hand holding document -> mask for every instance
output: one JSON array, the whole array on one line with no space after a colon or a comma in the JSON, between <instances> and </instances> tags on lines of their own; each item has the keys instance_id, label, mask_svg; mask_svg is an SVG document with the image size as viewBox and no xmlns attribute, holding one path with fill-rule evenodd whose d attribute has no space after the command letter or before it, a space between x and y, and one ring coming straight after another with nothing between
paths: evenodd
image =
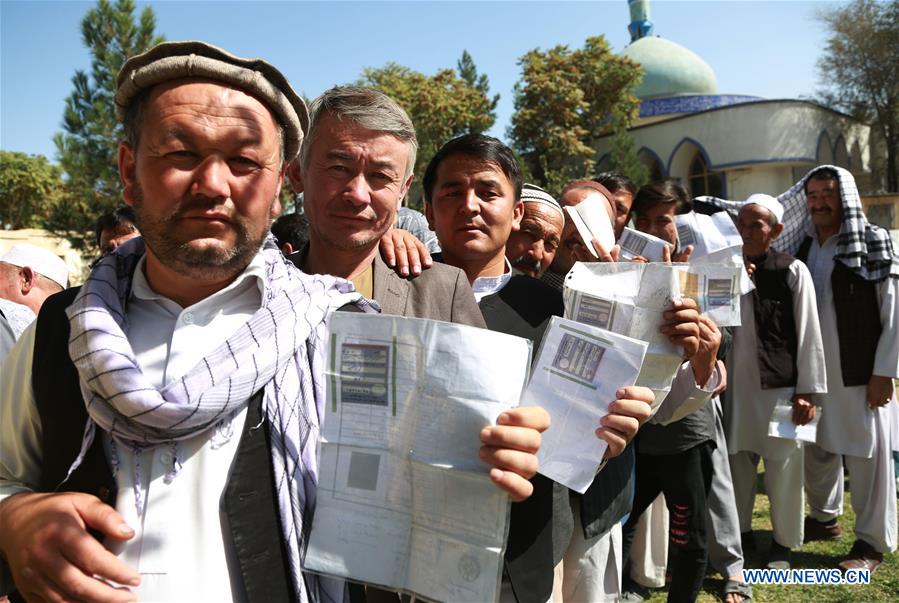
<instances>
[{"instance_id":1,"label":"hand holding document","mask_svg":"<svg viewBox=\"0 0 899 603\"><path fill-rule=\"evenodd\" d=\"M769 424L768 435L773 437L796 440L814 444L816 440L817 426L823 410L820 406L816 410L815 417L808 423L804 425L798 425L793 422L793 406L790 400L777 400Z\"/></svg>"},{"instance_id":2,"label":"hand holding document","mask_svg":"<svg viewBox=\"0 0 899 603\"><path fill-rule=\"evenodd\" d=\"M659 262L663 261L663 251L666 246L673 251L673 246L665 241L652 235L633 229L629 227L625 227L618 242L620 249L620 261L627 261L631 260L638 256L645 258L648 262Z\"/></svg>"},{"instance_id":3,"label":"hand holding document","mask_svg":"<svg viewBox=\"0 0 899 603\"><path fill-rule=\"evenodd\" d=\"M491 482L486 465L479 458L479 432L503 411L517 405L527 380L531 343L527 340L481 329L429 320L338 312L332 317L327 370L328 387L321 439L321 460L315 513L303 566L306 570L343 577L437 600L494 601L498 596L508 521L509 497Z\"/></svg>"},{"instance_id":4,"label":"hand holding document","mask_svg":"<svg viewBox=\"0 0 899 603\"><path fill-rule=\"evenodd\" d=\"M621 387L635 384L648 344L600 329L557 317L553 317L544 336L531 379L521 404L542 406L552 415L552 425L544 435L538 456L541 474L582 494L590 486L601 463L607 444L594 435L601 418L608 413L608 405L616 399L616 391Z\"/></svg>"},{"instance_id":5,"label":"hand holding document","mask_svg":"<svg viewBox=\"0 0 899 603\"><path fill-rule=\"evenodd\" d=\"M623 336L644 341L649 344L636 384L652 389L655 396L654 409L663 401L682 362L682 351L668 340L659 330L664 321L663 312L673 300L680 300L680 275L688 270L685 264L674 265L627 263L576 263L566 277L563 292L565 307L565 318L610 331Z\"/></svg>"},{"instance_id":6,"label":"hand holding document","mask_svg":"<svg viewBox=\"0 0 899 603\"><path fill-rule=\"evenodd\" d=\"M611 251L616 242L612 223L606 208L606 202L599 192L588 194L580 203L574 206L566 206L565 210L575 225L579 234L588 250L595 258L599 257L592 243L593 238L597 240L606 251Z\"/></svg>"}]
</instances>

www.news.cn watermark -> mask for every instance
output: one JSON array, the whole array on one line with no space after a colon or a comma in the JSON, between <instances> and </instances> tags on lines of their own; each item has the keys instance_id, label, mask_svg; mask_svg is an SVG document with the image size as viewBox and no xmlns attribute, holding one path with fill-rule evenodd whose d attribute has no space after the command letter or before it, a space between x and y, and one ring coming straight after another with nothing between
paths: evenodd
<instances>
[{"instance_id":1,"label":"www.news.cn watermark","mask_svg":"<svg viewBox=\"0 0 899 603\"><path fill-rule=\"evenodd\" d=\"M743 581L750 584L781 585L866 585L870 583L870 570L864 569L852 569L844 570L835 569L743 569L742 574Z\"/></svg>"}]
</instances>

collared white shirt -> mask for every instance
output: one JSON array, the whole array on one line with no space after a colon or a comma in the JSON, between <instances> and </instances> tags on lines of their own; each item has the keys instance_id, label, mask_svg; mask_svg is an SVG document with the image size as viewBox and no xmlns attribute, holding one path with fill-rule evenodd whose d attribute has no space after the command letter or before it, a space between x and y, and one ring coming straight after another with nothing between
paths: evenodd
<instances>
[{"instance_id":1,"label":"collared white shirt","mask_svg":"<svg viewBox=\"0 0 899 603\"><path fill-rule=\"evenodd\" d=\"M843 382L838 329L831 276L834 268L838 236L831 236L821 245L813 234L807 264L815 286L818 311L825 354L827 393L816 397L823 409L817 432L817 444L832 453L870 458L874 452L875 424L875 413L881 415L879 420L887 421L896 403L895 397L888 405L875 410L867 408L867 385L845 386ZM882 331L878 342L871 342L875 347L873 374L895 378L899 377L899 279L887 277L876 285Z\"/></svg>"},{"instance_id":2,"label":"collared white shirt","mask_svg":"<svg viewBox=\"0 0 899 603\"><path fill-rule=\"evenodd\" d=\"M504 263L505 269L503 274L498 276L488 276L476 278L472 284L472 288L476 301L479 302L486 296L499 292L509 281L513 275L511 264L508 259L504 257Z\"/></svg>"},{"instance_id":3,"label":"collared white shirt","mask_svg":"<svg viewBox=\"0 0 899 603\"><path fill-rule=\"evenodd\" d=\"M117 497L116 508L137 535L112 551L141 574L142 583L137 592L141 601L232 601L232 577L240 573L227 571L234 563L228 528L220 503L246 416L245 409L233 415L231 424L179 442L176 450L169 446L158 446L136 454L122 446L115 446ZM152 291L143 275L143 259L137 267L126 311L129 327L128 336L142 371L157 388L181 377L210 352L220 345L261 306L264 293L264 258L258 253L246 270L226 288L185 309ZM40 479L41 453L41 430L30 381L35 327L29 326L0 371L0 498L36 487ZM179 474L167 484L165 478L178 454L183 464ZM138 515L134 486L137 473L141 477L139 490L144 500L143 512ZM107 438L107 454L113 459Z\"/></svg>"}]
</instances>

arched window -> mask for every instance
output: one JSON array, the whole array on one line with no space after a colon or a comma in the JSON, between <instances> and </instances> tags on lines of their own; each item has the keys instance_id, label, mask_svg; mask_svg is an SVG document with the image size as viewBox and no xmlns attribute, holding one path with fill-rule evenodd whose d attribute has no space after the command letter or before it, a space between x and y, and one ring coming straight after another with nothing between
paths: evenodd
<instances>
[{"instance_id":1,"label":"arched window","mask_svg":"<svg viewBox=\"0 0 899 603\"><path fill-rule=\"evenodd\" d=\"M638 157L643 164L647 167L649 174L649 182L661 181L664 177L663 167L661 162L655 154L644 148L639 151Z\"/></svg>"},{"instance_id":2,"label":"arched window","mask_svg":"<svg viewBox=\"0 0 899 603\"><path fill-rule=\"evenodd\" d=\"M693 197L708 195L720 197L724 197L724 175L720 172L710 171L704 158L700 152L696 152L690 164L689 173L689 181L691 193Z\"/></svg>"}]
</instances>

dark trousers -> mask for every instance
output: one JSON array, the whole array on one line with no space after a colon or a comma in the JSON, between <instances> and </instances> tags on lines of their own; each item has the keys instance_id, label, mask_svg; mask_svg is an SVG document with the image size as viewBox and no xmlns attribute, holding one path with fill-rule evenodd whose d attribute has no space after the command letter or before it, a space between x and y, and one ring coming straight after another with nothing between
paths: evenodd
<instances>
[{"instance_id":1,"label":"dark trousers","mask_svg":"<svg viewBox=\"0 0 899 603\"><path fill-rule=\"evenodd\" d=\"M713 443L708 441L682 452L670 455L660 455L636 454L635 475L635 493L632 513L623 528L623 558L626 566L628 560L636 526L642 514L661 492L665 495L666 505L669 511L669 533L670 547L668 572L671 576L668 601L680 603L696 601L705 574L708 554L706 521L707 497L711 482L712 468L711 456Z\"/></svg>"}]
</instances>

